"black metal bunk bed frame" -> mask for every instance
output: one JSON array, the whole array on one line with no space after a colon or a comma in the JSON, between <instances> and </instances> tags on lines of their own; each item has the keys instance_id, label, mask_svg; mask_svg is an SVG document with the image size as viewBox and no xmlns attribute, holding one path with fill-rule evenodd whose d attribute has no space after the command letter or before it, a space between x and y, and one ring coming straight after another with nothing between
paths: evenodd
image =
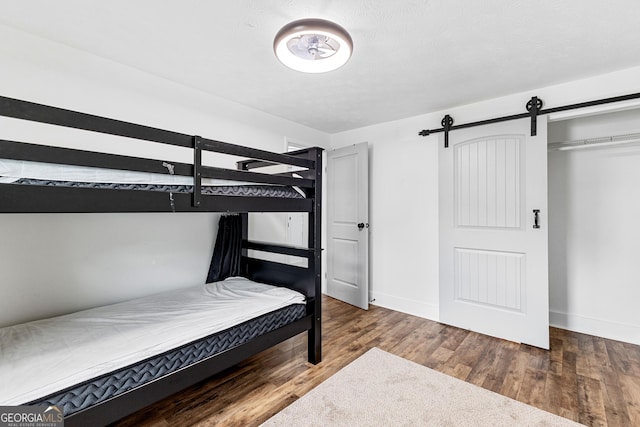
<instances>
[{"instance_id":1,"label":"black metal bunk bed frame","mask_svg":"<svg viewBox=\"0 0 640 427\"><path fill-rule=\"evenodd\" d=\"M109 212L228 212L241 213L243 226L243 245L242 270L245 277L259 282L291 288L307 296L307 314L304 318L140 387L132 389L104 402L73 414L65 419L67 426L102 425L115 421L234 365L287 339L306 331L308 335L308 361L315 364L321 361L321 272L322 149L316 147L284 154L280 154L78 112L0 96L0 115L7 117L184 147L193 149L193 164L171 162L173 171L169 171L164 161L33 144L0 139L0 158L122 170L194 176L193 193L168 193L163 192L8 184L0 184L0 213L86 213ZM308 248L299 248L248 240L248 212L308 212ZM294 186L303 189L306 197L299 199L272 197L201 195L201 178L212 178L266 184ZM237 170L202 166L202 150L249 158L237 163ZM308 259L306 268L252 258L248 254L248 250L296 256ZM257 168L279 164L304 168L293 173L268 174L251 171Z\"/></svg>"}]
</instances>

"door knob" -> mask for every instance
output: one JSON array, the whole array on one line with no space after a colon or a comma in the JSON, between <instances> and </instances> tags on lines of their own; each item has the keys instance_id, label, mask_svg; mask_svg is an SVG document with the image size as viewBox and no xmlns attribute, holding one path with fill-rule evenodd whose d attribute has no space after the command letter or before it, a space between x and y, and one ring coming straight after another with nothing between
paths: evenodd
<instances>
[{"instance_id":1,"label":"door knob","mask_svg":"<svg viewBox=\"0 0 640 427\"><path fill-rule=\"evenodd\" d=\"M369 224L367 223L358 223L357 226L359 230L366 228L364 227L369 228Z\"/></svg>"}]
</instances>

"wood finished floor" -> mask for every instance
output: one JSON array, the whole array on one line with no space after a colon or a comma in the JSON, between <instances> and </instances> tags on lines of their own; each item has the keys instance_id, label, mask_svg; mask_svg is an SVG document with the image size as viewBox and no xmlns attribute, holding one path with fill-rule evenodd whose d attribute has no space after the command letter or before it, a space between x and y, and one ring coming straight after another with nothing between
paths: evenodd
<instances>
[{"instance_id":1,"label":"wood finished floor","mask_svg":"<svg viewBox=\"0 0 640 427\"><path fill-rule=\"evenodd\" d=\"M558 329L551 328L551 350L547 351L486 336L375 306L365 311L324 296L323 303L323 362L315 366L306 362L306 335L295 337L201 383L113 424L118 427L139 426L256 426L287 406L371 348L376 347L439 371L539 408L590 426L640 426L640 346L605 339Z\"/></svg>"}]
</instances>

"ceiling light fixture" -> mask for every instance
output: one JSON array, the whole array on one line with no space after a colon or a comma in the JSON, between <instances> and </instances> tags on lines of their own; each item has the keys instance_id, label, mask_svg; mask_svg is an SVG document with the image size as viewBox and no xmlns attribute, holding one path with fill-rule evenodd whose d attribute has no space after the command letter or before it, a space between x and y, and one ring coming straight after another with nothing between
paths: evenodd
<instances>
[{"instance_id":1,"label":"ceiling light fixture","mask_svg":"<svg viewBox=\"0 0 640 427\"><path fill-rule=\"evenodd\" d=\"M320 19L302 19L287 24L278 32L274 40L274 51L279 60L286 66L295 70L308 73L321 73L334 70L344 65L351 57L353 42L347 31L340 26L332 22Z\"/></svg>"}]
</instances>

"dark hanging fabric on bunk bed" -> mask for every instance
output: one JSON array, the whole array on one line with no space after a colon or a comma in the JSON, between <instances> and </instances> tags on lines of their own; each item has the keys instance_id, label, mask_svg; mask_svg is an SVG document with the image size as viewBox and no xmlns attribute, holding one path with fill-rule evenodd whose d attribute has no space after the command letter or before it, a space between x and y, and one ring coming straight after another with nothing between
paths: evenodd
<instances>
[{"instance_id":1,"label":"dark hanging fabric on bunk bed","mask_svg":"<svg viewBox=\"0 0 640 427\"><path fill-rule=\"evenodd\" d=\"M220 219L218 226L218 231L214 249L206 282L209 283L223 280L228 277L236 276L240 275L240 267L242 251L242 223L240 215L223 215Z\"/></svg>"}]
</instances>

